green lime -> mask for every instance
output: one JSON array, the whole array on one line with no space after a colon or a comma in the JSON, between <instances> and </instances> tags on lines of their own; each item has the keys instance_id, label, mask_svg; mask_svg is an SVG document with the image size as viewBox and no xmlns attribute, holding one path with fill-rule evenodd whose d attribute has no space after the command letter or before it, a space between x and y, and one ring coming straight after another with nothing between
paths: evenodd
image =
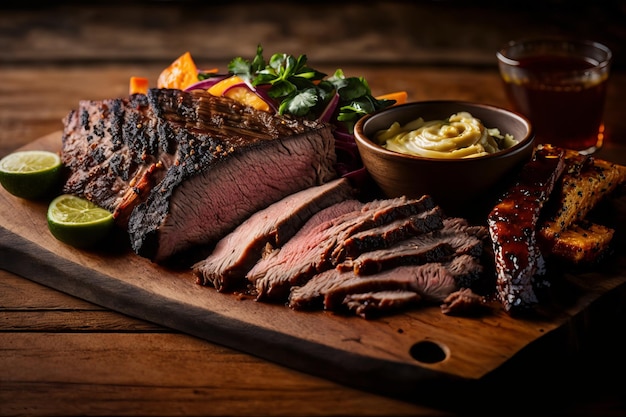
<instances>
[{"instance_id":1,"label":"green lime","mask_svg":"<svg viewBox=\"0 0 626 417\"><path fill-rule=\"evenodd\" d=\"M0 160L0 182L7 191L15 196L27 199L38 199L50 194L56 187L59 184L62 172L62 165L60 156L56 153L47 151L35 150L29 151L20 151L9 154Z\"/></svg>"},{"instance_id":2,"label":"green lime","mask_svg":"<svg viewBox=\"0 0 626 417\"><path fill-rule=\"evenodd\" d=\"M83 248L92 247L104 239L110 232L114 225L114 218L111 212L83 198L68 194L64 194L53 199L49 205L47 213L47 219L48 227L53 236L59 240L74 247Z\"/></svg>"}]
</instances>

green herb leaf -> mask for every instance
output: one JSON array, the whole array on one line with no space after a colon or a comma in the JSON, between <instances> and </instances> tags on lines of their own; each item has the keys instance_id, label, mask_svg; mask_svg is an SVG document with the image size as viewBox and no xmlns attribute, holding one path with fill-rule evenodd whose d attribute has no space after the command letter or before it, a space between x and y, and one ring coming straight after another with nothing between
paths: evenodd
<instances>
[{"instance_id":1,"label":"green herb leaf","mask_svg":"<svg viewBox=\"0 0 626 417\"><path fill-rule=\"evenodd\" d=\"M285 100L281 104L281 112L292 114L296 116L306 116L309 112L311 108L315 107L318 102L318 95L315 89L307 89L296 94L292 97Z\"/></svg>"},{"instance_id":2,"label":"green herb leaf","mask_svg":"<svg viewBox=\"0 0 626 417\"><path fill-rule=\"evenodd\" d=\"M394 100L378 100L373 97L367 81L362 77L346 77L341 69L337 69L332 76L327 78L326 74L307 66L307 55L301 55L297 57L283 53L273 54L267 63L263 57L263 49L259 44L254 58L251 62L240 57L233 59L228 66L229 72L239 76L254 85L270 85L268 95L279 102L278 112L282 114L287 114L314 119L319 117L335 93L339 94L340 99L336 112L337 121L343 123L350 133L355 122L364 115L394 104Z\"/></svg>"},{"instance_id":3,"label":"green herb leaf","mask_svg":"<svg viewBox=\"0 0 626 417\"><path fill-rule=\"evenodd\" d=\"M288 81L283 80L279 79L276 79L272 82L269 83L273 85L268 91L268 95L273 98L278 99L289 97L291 95L295 94L298 90L296 86Z\"/></svg>"},{"instance_id":4,"label":"green herb leaf","mask_svg":"<svg viewBox=\"0 0 626 417\"><path fill-rule=\"evenodd\" d=\"M228 72L239 75L242 79L250 79L252 75L251 70L251 66L250 62L240 57L234 59L229 63L228 68Z\"/></svg>"}]
</instances>

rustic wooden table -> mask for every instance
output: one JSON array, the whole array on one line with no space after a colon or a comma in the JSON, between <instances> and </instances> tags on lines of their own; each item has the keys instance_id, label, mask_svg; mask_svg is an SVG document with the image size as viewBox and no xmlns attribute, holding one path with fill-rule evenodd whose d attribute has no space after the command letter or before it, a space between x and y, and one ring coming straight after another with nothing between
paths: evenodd
<instances>
[{"instance_id":1,"label":"rustic wooden table","mask_svg":"<svg viewBox=\"0 0 626 417\"><path fill-rule=\"evenodd\" d=\"M162 2L86 7L69 2L33 9L16 6L0 10L0 157L44 135L62 129L61 118L82 99L103 99L127 94L129 76L138 75L155 80L161 69L184 51L190 50L201 66L223 68L232 56L252 57L258 42L269 52L306 53L312 65L329 72L341 67L346 74L365 76L375 94L406 89L410 100L462 99L507 107L492 51L506 39L528 33L574 33L581 26L557 25L544 16L531 27L523 25L532 15L518 15L510 27L489 23L502 17L493 10L460 9L458 17L434 24L451 10L436 2L420 6L405 1L366 5L349 2L340 9L327 3L303 9L278 2L262 6L245 2L238 8L224 4L203 7L194 2ZM0 269L0 415L452 415L455 398L448 399L453 407L400 400L348 387L287 368L77 299ZM624 388L626 320L623 304L615 303L605 314L607 322L591 336L587 345L574 348L580 355L547 378L520 384L518 374L527 358L521 358L501 380L511 386L510 401L496 398L485 406L486 414L513 415L519 410L562 415L626 415ZM606 112L607 144L602 155L624 159L623 149L615 144L626 144L626 73L619 60L610 83ZM617 44L619 32L610 18L606 17L602 40ZM422 31L410 21L418 16L427 28L439 28L437 32ZM492 408L506 405L505 411Z\"/></svg>"}]
</instances>

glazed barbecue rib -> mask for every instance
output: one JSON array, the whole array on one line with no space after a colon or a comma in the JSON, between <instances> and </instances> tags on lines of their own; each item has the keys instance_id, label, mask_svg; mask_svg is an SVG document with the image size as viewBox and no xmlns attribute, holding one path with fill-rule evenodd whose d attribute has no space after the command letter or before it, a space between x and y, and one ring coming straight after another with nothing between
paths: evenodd
<instances>
[{"instance_id":1,"label":"glazed barbecue rib","mask_svg":"<svg viewBox=\"0 0 626 417\"><path fill-rule=\"evenodd\" d=\"M541 210L555 187L565 168L563 149L540 148L536 150L531 161L523 167L516 182L495 206L488 216L488 226L493 245L497 278L496 295L506 311L515 313L530 309L538 300L533 286L535 278L545 274L544 260L538 246L536 231Z\"/></svg>"},{"instance_id":2,"label":"glazed barbecue rib","mask_svg":"<svg viewBox=\"0 0 626 417\"><path fill-rule=\"evenodd\" d=\"M255 110L225 97L216 97L201 91L188 92L172 89L151 89L146 95L138 94L125 98L96 101L80 101L78 109L70 112L64 120L62 158L70 174L63 191L84 197L113 212L119 225L127 228L135 252L156 262L163 262L192 248L212 245L252 214L293 193L309 187L322 184L336 178L334 140L330 125Z\"/></svg>"}]
</instances>

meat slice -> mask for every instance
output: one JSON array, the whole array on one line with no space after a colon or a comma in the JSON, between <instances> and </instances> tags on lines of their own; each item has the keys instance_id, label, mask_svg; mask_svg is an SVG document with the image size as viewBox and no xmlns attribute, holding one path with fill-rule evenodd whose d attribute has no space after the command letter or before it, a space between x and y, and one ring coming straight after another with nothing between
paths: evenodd
<instances>
[{"instance_id":1,"label":"meat slice","mask_svg":"<svg viewBox=\"0 0 626 417\"><path fill-rule=\"evenodd\" d=\"M336 269L327 270L311 278L305 285L292 288L289 298L289 306L296 310L303 310L324 308L328 310L339 311L345 308L345 300L347 296L363 293L378 293L384 291L411 291L419 294L420 298L430 302L438 302L443 300L451 293L460 288L459 283L477 281L483 272L483 267L477 258L466 254L454 258L448 262L436 262L417 265L406 265L387 270L371 275L360 276L351 271L340 271Z\"/></svg>"},{"instance_id":2,"label":"meat slice","mask_svg":"<svg viewBox=\"0 0 626 417\"><path fill-rule=\"evenodd\" d=\"M443 314L449 315L468 316L478 314L488 309L488 306L484 297L475 293L470 288L462 288L454 292L444 299L440 307Z\"/></svg>"},{"instance_id":3,"label":"meat slice","mask_svg":"<svg viewBox=\"0 0 626 417\"><path fill-rule=\"evenodd\" d=\"M211 285L221 292L240 287L245 284L245 275L261 258L264 251L280 247L296 233L312 215L323 209L339 202L353 198L354 190L347 179L341 178L322 185L309 188L291 195L254 214L224 238L220 240L211 254L205 259L197 263L193 267L194 272L198 278L198 282L203 285Z\"/></svg>"},{"instance_id":4,"label":"meat slice","mask_svg":"<svg viewBox=\"0 0 626 417\"><path fill-rule=\"evenodd\" d=\"M289 269L301 274L309 274L319 260L311 256L304 262L298 262L316 249L319 242L319 234L318 230L330 227L337 218L342 218L346 215L360 212L365 205L357 200L347 200L328 207L313 215L294 236L281 247L268 252L252 268L246 275L248 281L256 284L258 301L266 297L270 299L280 299L287 295L283 292L288 292L289 286L288 282L270 292L269 284L258 285L256 281L263 282L273 270L286 272L280 277L289 280Z\"/></svg>"},{"instance_id":5,"label":"meat slice","mask_svg":"<svg viewBox=\"0 0 626 417\"><path fill-rule=\"evenodd\" d=\"M287 299L290 288L295 285L301 285L314 275L335 266L332 262L332 252L339 244L355 233L436 207L429 195L418 199L408 199L404 197L384 200L377 200L367 203L360 209L320 222L316 216L312 217L299 232L274 254L263 259L252 268L247 275L248 280L254 283L257 291L257 300L282 302Z\"/></svg>"},{"instance_id":6,"label":"meat slice","mask_svg":"<svg viewBox=\"0 0 626 417\"><path fill-rule=\"evenodd\" d=\"M411 265L445 261L465 253L479 258L482 254L486 229L481 226L470 226L464 218L445 218L442 229L409 238L399 242L387 248L366 252L354 259L345 261L336 267L341 270L353 270L356 275L367 275L377 273L381 271L403 265Z\"/></svg>"},{"instance_id":7,"label":"meat slice","mask_svg":"<svg viewBox=\"0 0 626 417\"><path fill-rule=\"evenodd\" d=\"M428 266L421 265L417 266L404 266L391 270L385 271L375 275L364 277L358 276L351 272L345 272L344 279L340 281L337 285L331 286L323 295L323 305L326 310L335 311L341 311L345 308L344 301L347 295L372 292L408 290L415 291L416 281L420 280L426 269L430 269L429 273L434 269L439 268L432 266L436 264L428 264ZM454 282L451 278L447 283L454 288ZM446 277L452 278L448 274ZM346 276L350 278L345 279Z\"/></svg>"},{"instance_id":8,"label":"meat slice","mask_svg":"<svg viewBox=\"0 0 626 417\"><path fill-rule=\"evenodd\" d=\"M506 312L517 313L528 310L538 302L534 287L535 278L545 274L545 264L537 242L536 231L541 210L548 199L565 168L563 149L537 148L531 161L524 166L514 184L500 199L488 216L488 228L493 245L496 273L496 294Z\"/></svg>"},{"instance_id":9,"label":"meat slice","mask_svg":"<svg viewBox=\"0 0 626 417\"><path fill-rule=\"evenodd\" d=\"M147 95L136 95L123 99L81 102L78 109L69 113L64 121L62 158L71 173L64 190L82 196L114 212L119 224L128 227L131 245L135 252L156 262L164 262L172 256L196 246L210 247L254 213L291 194L310 187L323 184L336 178L334 139L330 125L255 110L225 97L216 97L201 91L188 92L166 89L150 89Z\"/></svg>"},{"instance_id":10,"label":"meat slice","mask_svg":"<svg viewBox=\"0 0 626 417\"><path fill-rule=\"evenodd\" d=\"M324 307L329 310L338 310L345 297L349 294L377 291L404 290L410 290L418 293L424 299L431 302L441 302L451 293L459 288L458 281L468 279L468 275L478 277L482 272L482 266L473 256L465 254L446 262L433 262L417 265L406 265L387 270L373 275L361 276L352 273L350 279L341 279L339 284L331 286L324 292Z\"/></svg>"},{"instance_id":11,"label":"meat slice","mask_svg":"<svg viewBox=\"0 0 626 417\"><path fill-rule=\"evenodd\" d=\"M357 315L363 318L368 319L374 318L386 313L409 308L418 304L421 298L416 292L400 290L398 291L383 291L353 294L347 295L343 302L347 309Z\"/></svg>"},{"instance_id":12,"label":"meat slice","mask_svg":"<svg viewBox=\"0 0 626 417\"><path fill-rule=\"evenodd\" d=\"M443 213L440 207L436 207L427 211L406 218L402 218L386 224L354 234L342 242L340 242L333 252L332 256L334 264L338 264L344 261L348 258L355 258L365 252L377 249L386 248L400 241L407 239L412 236L426 233L443 228Z\"/></svg>"},{"instance_id":13,"label":"meat slice","mask_svg":"<svg viewBox=\"0 0 626 417\"><path fill-rule=\"evenodd\" d=\"M340 285L344 282L354 277L353 271L340 271L334 268L331 268L315 275L303 285L296 285L291 288L288 300L288 306L295 310L310 310L321 309L324 307L323 302L325 294L333 287Z\"/></svg>"}]
</instances>

